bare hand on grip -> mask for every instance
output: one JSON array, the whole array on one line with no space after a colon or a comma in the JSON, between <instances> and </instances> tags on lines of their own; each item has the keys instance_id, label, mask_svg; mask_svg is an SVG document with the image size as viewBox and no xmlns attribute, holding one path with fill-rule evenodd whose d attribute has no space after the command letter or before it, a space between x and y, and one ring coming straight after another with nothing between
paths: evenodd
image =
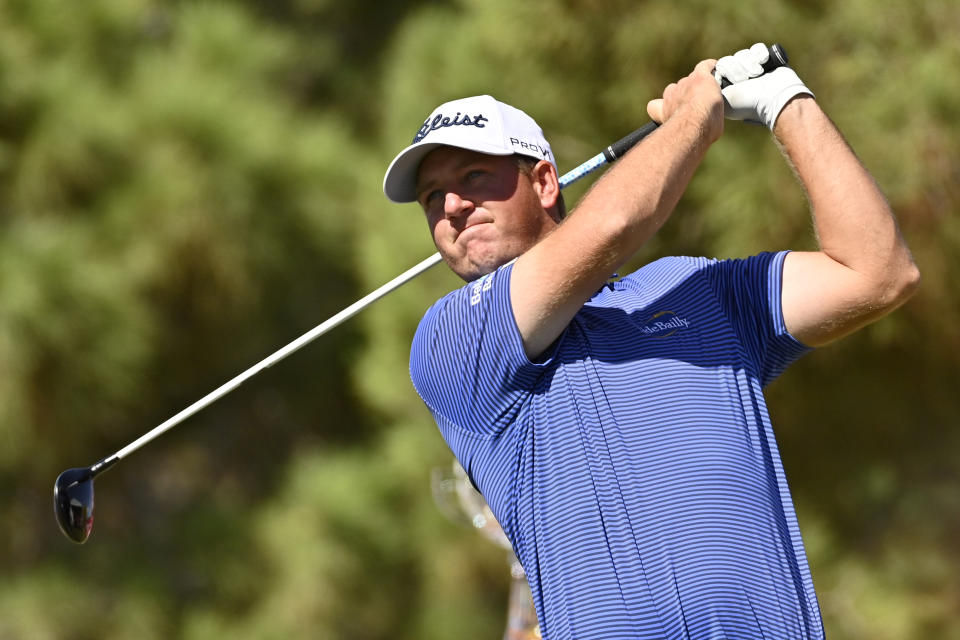
<instances>
[{"instance_id":1,"label":"bare hand on grip","mask_svg":"<svg viewBox=\"0 0 960 640\"><path fill-rule=\"evenodd\" d=\"M711 142L719 138L723 131L723 105L718 85L711 74L717 61L714 60L702 60L689 75L666 87L661 98L648 101L647 112L653 121L662 124L676 114L685 113L696 120L703 128L708 138Z\"/></svg>"}]
</instances>

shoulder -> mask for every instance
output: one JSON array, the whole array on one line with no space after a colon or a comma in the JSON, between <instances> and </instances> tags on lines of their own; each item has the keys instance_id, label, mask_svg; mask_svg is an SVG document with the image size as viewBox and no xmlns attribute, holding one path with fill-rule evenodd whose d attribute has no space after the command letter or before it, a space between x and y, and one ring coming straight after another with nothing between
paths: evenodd
<instances>
[{"instance_id":1,"label":"shoulder","mask_svg":"<svg viewBox=\"0 0 960 640\"><path fill-rule=\"evenodd\" d=\"M498 298L509 292L510 271L512 263L498 268L497 270L448 293L435 302L425 313L418 328L418 333L434 325L447 321L456 322L474 315L488 313L496 304Z\"/></svg>"},{"instance_id":2,"label":"shoulder","mask_svg":"<svg viewBox=\"0 0 960 640\"><path fill-rule=\"evenodd\" d=\"M680 256L667 256L655 260L640 267L623 278L624 283L648 288L663 289L669 289L686 280L716 263L716 260L702 257Z\"/></svg>"},{"instance_id":3,"label":"shoulder","mask_svg":"<svg viewBox=\"0 0 960 640\"><path fill-rule=\"evenodd\" d=\"M627 277L647 282L664 280L668 283L689 276L698 272L714 277L745 275L750 272L764 272L772 268L782 268L783 260L790 251L764 252L742 258L714 258L690 256L669 256L660 258L639 268Z\"/></svg>"},{"instance_id":4,"label":"shoulder","mask_svg":"<svg viewBox=\"0 0 960 640\"><path fill-rule=\"evenodd\" d=\"M430 356L443 352L446 356L460 361L466 354L512 343L518 339L517 332L510 305L510 283L511 263L502 267L443 296L426 311L417 328L411 347L412 359L422 361Z\"/></svg>"}]
</instances>

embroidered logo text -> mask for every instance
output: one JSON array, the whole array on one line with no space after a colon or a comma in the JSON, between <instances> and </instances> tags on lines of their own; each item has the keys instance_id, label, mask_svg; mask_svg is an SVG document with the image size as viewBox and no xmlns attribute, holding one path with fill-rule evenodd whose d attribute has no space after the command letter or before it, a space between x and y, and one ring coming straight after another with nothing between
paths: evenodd
<instances>
[{"instance_id":1,"label":"embroidered logo text","mask_svg":"<svg viewBox=\"0 0 960 640\"><path fill-rule=\"evenodd\" d=\"M480 113L474 116L464 115L461 118L461 112L457 112L455 117L451 118L440 113L436 114L432 119L428 117L418 131L411 144L415 144L425 138L429 133L445 127L460 126L474 126L478 128L484 128L488 119Z\"/></svg>"},{"instance_id":2,"label":"embroidered logo text","mask_svg":"<svg viewBox=\"0 0 960 640\"><path fill-rule=\"evenodd\" d=\"M671 336L683 329L689 328L690 324L686 318L678 316L674 311L666 310L655 313L647 322L640 326L640 331L646 335L659 338Z\"/></svg>"}]
</instances>

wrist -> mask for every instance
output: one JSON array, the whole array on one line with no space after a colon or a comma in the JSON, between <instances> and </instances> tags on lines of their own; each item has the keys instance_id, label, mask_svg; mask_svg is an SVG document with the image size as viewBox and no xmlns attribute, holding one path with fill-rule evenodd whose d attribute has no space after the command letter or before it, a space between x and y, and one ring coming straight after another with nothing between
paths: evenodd
<instances>
[{"instance_id":1,"label":"wrist","mask_svg":"<svg viewBox=\"0 0 960 640\"><path fill-rule=\"evenodd\" d=\"M717 140L722 134L724 129L723 102L707 103L698 103L692 102L687 104L681 109L674 113L671 119L676 121L676 126L692 138L701 142L708 146Z\"/></svg>"},{"instance_id":2,"label":"wrist","mask_svg":"<svg viewBox=\"0 0 960 640\"><path fill-rule=\"evenodd\" d=\"M774 130L776 123L786 105L798 97L802 96L814 99L814 94L803 83L792 69L784 67L778 69L770 75L772 81L774 73L778 75L776 81L779 87L767 100L763 106L763 112L764 118L770 130Z\"/></svg>"},{"instance_id":3,"label":"wrist","mask_svg":"<svg viewBox=\"0 0 960 640\"><path fill-rule=\"evenodd\" d=\"M789 99L780 111L771 129L777 138L788 136L790 131L800 126L815 111L820 110L814 98L810 93L801 93L793 96Z\"/></svg>"}]
</instances>

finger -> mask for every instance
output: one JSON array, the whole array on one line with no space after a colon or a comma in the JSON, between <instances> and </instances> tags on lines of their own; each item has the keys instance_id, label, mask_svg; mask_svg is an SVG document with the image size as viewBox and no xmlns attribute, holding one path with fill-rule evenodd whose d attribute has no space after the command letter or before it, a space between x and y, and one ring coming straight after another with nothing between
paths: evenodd
<instances>
[{"instance_id":1,"label":"finger","mask_svg":"<svg viewBox=\"0 0 960 640\"><path fill-rule=\"evenodd\" d=\"M724 78L732 83L736 83L744 81L750 78L750 76L742 63L733 56L724 56L717 61L716 71Z\"/></svg>"},{"instance_id":2,"label":"finger","mask_svg":"<svg viewBox=\"0 0 960 640\"><path fill-rule=\"evenodd\" d=\"M770 55L770 51L766 44L762 43L756 43L750 47L750 50L759 64L764 65L769 59Z\"/></svg>"},{"instance_id":3,"label":"finger","mask_svg":"<svg viewBox=\"0 0 960 640\"><path fill-rule=\"evenodd\" d=\"M658 99L650 100L647 105L647 112L652 121L662 124L664 122L663 113L663 99L659 98Z\"/></svg>"},{"instance_id":4,"label":"finger","mask_svg":"<svg viewBox=\"0 0 960 640\"><path fill-rule=\"evenodd\" d=\"M675 101L678 84L676 83L671 83L664 88L660 101L661 105L660 111L664 119L666 118L668 105Z\"/></svg>"},{"instance_id":5,"label":"finger","mask_svg":"<svg viewBox=\"0 0 960 640\"><path fill-rule=\"evenodd\" d=\"M757 59L755 52L751 49L744 49L735 53L733 57L743 68L749 78L756 77L763 74L763 69L761 64Z\"/></svg>"},{"instance_id":6,"label":"finger","mask_svg":"<svg viewBox=\"0 0 960 640\"><path fill-rule=\"evenodd\" d=\"M701 61L696 65L694 69L694 73L698 73L711 74L715 68L717 64L717 60L713 59L706 59Z\"/></svg>"}]
</instances>

